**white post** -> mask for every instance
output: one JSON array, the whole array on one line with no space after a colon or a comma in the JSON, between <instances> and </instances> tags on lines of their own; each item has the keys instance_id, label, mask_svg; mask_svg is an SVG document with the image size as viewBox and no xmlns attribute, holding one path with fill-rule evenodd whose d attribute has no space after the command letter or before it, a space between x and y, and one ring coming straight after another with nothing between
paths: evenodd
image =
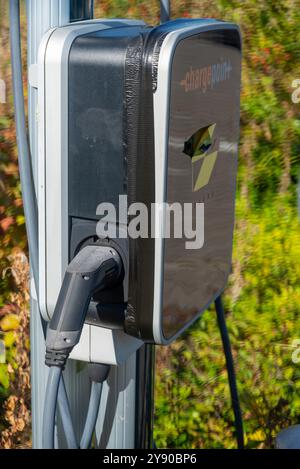
<instances>
[{"instance_id":1,"label":"white post","mask_svg":"<svg viewBox=\"0 0 300 469\"><path fill-rule=\"evenodd\" d=\"M103 395L97 426L97 438L99 447L126 449L133 448L135 439L135 399L136 377L136 357L134 354L124 366L112 369L108 381L104 386ZM32 439L34 448L41 448L43 408L47 375L47 370L44 364L45 347L42 329L36 301L32 298L31 305L31 372L32 394ZM50 28L68 23L70 12L70 2L66 0L26 0L28 25L28 66L36 63L38 47L43 34ZM84 364L70 361L65 372L65 377L76 431L79 437L82 430L89 396L90 385ZM29 86L28 94L29 98L28 110L30 141L34 170L35 182L37 185L37 163L38 159L37 144L37 121L38 117L37 100L37 90ZM58 447L64 447L64 440L58 431Z\"/></svg>"}]
</instances>

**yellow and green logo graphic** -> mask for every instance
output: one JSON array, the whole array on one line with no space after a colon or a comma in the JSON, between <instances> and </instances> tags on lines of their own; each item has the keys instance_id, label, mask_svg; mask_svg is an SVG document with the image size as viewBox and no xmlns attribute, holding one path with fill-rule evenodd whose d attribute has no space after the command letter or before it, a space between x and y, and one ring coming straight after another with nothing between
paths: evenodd
<instances>
[{"instance_id":1,"label":"yellow and green logo graphic","mask_svg":"<svg viewBox=\"0 0 300 469\"><path fill-rule=\"evenodd\" d=\"M192 177L193 191L195 192L203 188L209 183L218 155L218 151L209 152L213 143L213 137L216 125L215 123L211 125L207 126L200 129L191 136L184 144L184 153L191 157L192 165Z\"/></svg>"}]
</instances>

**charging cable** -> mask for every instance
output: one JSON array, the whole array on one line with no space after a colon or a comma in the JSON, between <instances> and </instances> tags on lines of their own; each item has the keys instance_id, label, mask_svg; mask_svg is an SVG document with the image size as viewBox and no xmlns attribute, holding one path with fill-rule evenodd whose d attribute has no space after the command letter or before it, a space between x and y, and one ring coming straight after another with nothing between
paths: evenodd
<instances>
[{"instance_id":1,"label":"charging cable","mask_svg":"<svg viewBox=\"0 0 300 469\"><path fill-rule=\"evenodd\" d=\"M83 432L80 442L80 449L89 449L91 445L93 434L95 428L99 410L102 395L103 383L107 380L110 369L110 365L88 363L88 370L91 381L92 381L91 392L87 414L86 421Z\"/></svg>"},{"instance_id":2,"label":"charging cable","mask_svg":"<svg viewBox=\"0 0 300 469\"><path fill-rule=\"evenodd\" d=\"M54 312L48 327L46 339L46 365L50 367L47 385L47 398L45 402L43 422L43 449L54 449L55 417L58 391L63 369L71 351L79 341L91 298L95 293L115 285L123 279L123 263L118 253L113 248L95 245L85 247L76 255L67 268ZM99 400L102 388L93 383L86 427L83 433L81 445L85 446L89 443L91 431L94 427L96 420L94 409L94 402Z\"/></svg>"},{"instance_id":3,"label":"charging cable","mask_svg":"<svg viewBox=\"0 0 300 469\"><path fill-rule=\"evenodd\" d=\"M161 23L164 23L170 20L170 0L160 0L160 9Z\"/></svg>"},{"instance_id":4,"label":"charging cable","mask_svg":"<svg viewBox=\"0 0 300 469\"><path fill-rule=\"evenodd\" d=\"M236 436L238 449L244 449L244 441L243 422L239 399L238 391L237 387L235 371L230 340L226 324L225 315L223 304L221 296L219 296L215 302L215 307L217 315L217 321L221 336L226 363L229 384L231 396L232 406L234 414L235 422Z\"/></svg>"}]
</instances>

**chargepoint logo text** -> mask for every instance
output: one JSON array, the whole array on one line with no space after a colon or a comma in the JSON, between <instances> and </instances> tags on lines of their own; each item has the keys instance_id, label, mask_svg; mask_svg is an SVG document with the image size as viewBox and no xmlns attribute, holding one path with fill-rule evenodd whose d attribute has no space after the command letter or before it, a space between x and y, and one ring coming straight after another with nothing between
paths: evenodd
<instances>
[{"instance_id":1,"label":"chargepoint logo text","mask_svg":"<svg viewBox=\"0 0 300 469\"><path fill-rule=\"evenodd\" d=\"M114 238L125 238L129 237L133 239L142 238L160 238L167 239L174 238L186 240L185 245L185 249L201 249L204 244L204 203L187 203L181 204L177 202L172 204L164 203L152 203L150 210L144 203L134 203L128 206L128 202L126 194L119 196L119 204L118 211L112 203L101 203L97 208L96 214L100 217L97 227L97 235L101 238L105 237Z\"/></svg>"},{"instance_id":2,"label":"chargepoint logo text","mask_svg":"<svg viewBox=\"0 0 300 469\"><path fill-rule=\"evenodd\" d=\"M200 90L204 93L209 89L214 89L218 85L223 82L229 80L231 75L232 67L230 60L225 60L221 59L218 63L199 68L193 68L191 65L190 69L186 72L184 79L181 80L180 84L184 89L186 93L194 91Z\"/></svg>"}]
</instances>

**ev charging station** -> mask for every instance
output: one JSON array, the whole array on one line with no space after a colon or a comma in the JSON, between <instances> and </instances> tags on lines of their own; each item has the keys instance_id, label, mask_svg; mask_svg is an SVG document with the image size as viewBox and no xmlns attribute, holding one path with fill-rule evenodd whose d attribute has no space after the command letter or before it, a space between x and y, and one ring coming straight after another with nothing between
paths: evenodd
<instances>
[{"instance_id":1,"label":"ev charging station","mask_svg":"<svg viewBox=\"0 0 300 469\"><path fill-rule=\"evenodd\" d=\"M227 361L233 403L238 401L230 349L220 297L226 285L231 266L239 125L239 105L241 62L241 41L237 25L211 19L167 21L155 27L147 25L142 20L106 19L92 20L81 15L71 16L80 3L85 14L92 12L92 2L65 2L27 0L29 40L29 112L31 155L37 200L37 220L38 266L32 288L33 294L31 332L32 351L33 425L34 447L64 447L89 448L94 433L98 448L124 448L151 447L153 368L153 344L169 345L215 301ZM203 239L191 241L182 236L165 237L170 215L168 206L192 207L185 218L197 239L201 227ZM142 204L147 209L146 224L153 236L130 237L128 232L132 214L121 207L122 196L129 204ZM102 203L117 208L114 220L98 210ZM196 217L198 204L204 223L198 227ZM162 16L166 16L168 2L162 2ZM50 371L43 365L46 339L46 362ZM235 408L236 421L240 420L239 409ZM179 229L183 221L182 217L174 229ZM43 318L44 338L39 316Z\"/></svg>"}]
</instances>

